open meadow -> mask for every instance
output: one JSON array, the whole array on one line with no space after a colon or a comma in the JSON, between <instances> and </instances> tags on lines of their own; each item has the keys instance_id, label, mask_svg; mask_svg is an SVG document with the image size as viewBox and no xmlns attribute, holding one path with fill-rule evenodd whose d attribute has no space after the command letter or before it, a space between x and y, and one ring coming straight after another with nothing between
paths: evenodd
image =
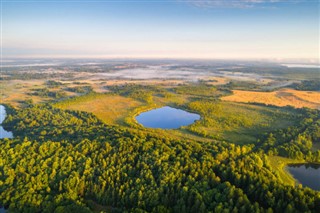
<instances>
[{"instance_id":1,"label":"open meadow","mask_svg":"<svg viewBox=\"0 0 320 213\"><path fill-rule=\"evenodd\" d=\"M252 103L260 103L268 105L273 105L282 107L285 106L292 106L296 108L309 107L307 108L320 109L320 91L299 91L292 89L281 89L271 92L257 92L253 91L233 90L233 95L223 97L222 100L235 102Z\"/></svg>"},{"instance_id":2,"label":"open meadow","mask_svg":"<svg viewBox=\"0 0 320 213\"><path fill-rule=\"evenodd\" d=\"M116 95L108 94L93 94L95 95L84 96L78 97L58 103L54 106L64 109L83 111L92 113L107 124L123 124L125 118L133 109L142 105L142 103L134 99Z\"/></svg>"},{"instance_id":3,"label":"open meadow","mask_svg":"<svg viewBox=\"0 0 320 213\"><path fill-rule=\"evenodd\" d=\"M95 93L69 99L56 103L55 106L64 109L74 110L88 112L92 113L103 121L108 124L113 124L144 128L135 121L135 115L147 110L167 105L188 110L200 114L201 119L192 125L175 130L166 130L179 137L184 136L201 140L206 140L210 138L217 140L223 140L234 143L241 144L248 144L256 142L261 134L265 134L279 128L285 128L296 123L296 117L292 111L275 107L270 107L221 101L220 102L219 97L225 94L213 86L202 84L187 83L180 86L161 85L153 86L156 84L151 83L137 84L120 84L107 86L111 92L103 94ZM164 130L152 130L162 132Z\"/></svg>"}]
</instances>

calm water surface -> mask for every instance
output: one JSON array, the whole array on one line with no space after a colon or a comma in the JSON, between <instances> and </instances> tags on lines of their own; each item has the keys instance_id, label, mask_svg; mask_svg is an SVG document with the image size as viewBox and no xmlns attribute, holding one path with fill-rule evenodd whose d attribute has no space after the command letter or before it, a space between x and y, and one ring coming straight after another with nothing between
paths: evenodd
<instances>
[{"instance_id":1,"label":"calm water surface","mask_svg":"<svg viewBox=\"0 0 320 213\"><path fill-rule=\"evenodd\" d=\"M4 120L5 120L6 114L5 107L2 105L0 105L0 139L5 138L13 138L13 136L12 132L11 132L4 130L2 126L1 125Z\"/></svg>"},{"instance_id":2,"label":"calm water surface","mask_svg":"<svg viewBox=\"0 0 320 213\"><path fill-rule=\"evenodd\" d=\"M146 127L152 128L171 129L175 129L180 127L183 126L189 125L200 119L200 115L193 113L188 112L183 110L174 108L167 106L160 108L141 113L140 115L136 116L136 120L141 124Z\"/></svg>"},{"instance_id":3,"label":"calm water surface","mask_svg":"<svg viewBox=\"0 0 320 213\"><path fill-rule=\"evenodd\" d=\"M320 192L320 165L314 164L297 164L295 165L290 165L287 167L289 171L293 176L296 180L297 180L303 185L315 190L319 190Z\"/></svg>"}]
</instances>

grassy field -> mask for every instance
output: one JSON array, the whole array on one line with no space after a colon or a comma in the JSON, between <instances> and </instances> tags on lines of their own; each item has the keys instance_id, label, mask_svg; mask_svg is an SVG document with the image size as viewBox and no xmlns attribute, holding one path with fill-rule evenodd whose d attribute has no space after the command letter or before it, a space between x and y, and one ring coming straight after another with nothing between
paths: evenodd
<instances>
[{"instance_id":1,"label":"grassy field","mask_svg":"<svg viewBox=\"0 0 320 213\"><path fill-rule=\"evenodd\" d=\"M285 128L295 123L294 117L291 111L275 107L260 106L240 103L221 101L212 99L221 93L214 88L210 89L202 85L184 85L176 87L172 89L165 87L141 87L133 85L128 87L120 87L116 93L105 94L95 93L70 99L57 103L56 106L65 109L84 111L93 113L107 124L118 124L140 129L144 128L136 122L135 117L139 113L159 107L167 105L188 110L197 113L201 115L201 120L189 126L176 130L172 130L170 134L174 134L178 137L191 138L198 140L205 140L212 139L223 140L234 143L241 144L255 143L263 133L267 133L280 128ZM149 101L145 101L143 97L147 94L152 97ZM156 132L161 130L151 130ZM206 91L203 95L199 94Z\"/></svg>"},{"instance_id":2,"label":"grassy field","mask_svg":"<svg viewBox=\"0 0 320 213\"><path fill-rule=\"evenodd\" d=\"M131 98L123 97L118 95L106 94L96 94L90 95L82 96L68 100L57 103L55 106L64 109L76 110L90 112L95 115L106 123L109 124L123 124L124 119L133 109L138 107L142 105L142 103L138 101Z\"/></svg>"},{"instance_id":3,"label":"grassy field","mask_svg":"<svg viewBox=\"0 0 320 213\"><path fill-rule=\"evenodd\" d=\"M265 103L284 106L294 97L299 101L314 106L320 105L320 100L319 93L315 92L305 92L286 89L270 93L253 92L236 90L234 95L221 98L228 101L217 101L218 97L223 95L223 91L218 90L215 86L201 83L186 83L177 85L177 82L169 81L148 82L135 82L141 86L123 87L123 81L104 81L98 80L84 81L60 81L62 84L54 88L48 88L51 91L62 91L66 93L68 97L75 96L71 98L55 100L60 102L55 104L58 108L91 112L106 123L129 126L133 128L144 128L137 124L134 117L143 111L149 110L153 108L167 105L179 108L183 108L200 114L203 118L193 125L176 130L172 130L169 134L173 134L178 137L191 138L198 140L218 139L239 144L255 143L261 134L281 128L285 128L291 125L295 122L288 110L272 107L259 106L235 102L259 102L260 98ZM24 81L14 80L2 83L1 100L4 103L10 104L16 107L20 107L22 100L32 99L34 103L40 103L54 100L55 99L31 95L35 89L40 89L47 88L45 80ZM120 85L118 93L93 93L88 95L80 94L73 92L68 92L67 88L86 86L91 86L94 92L107 92L113 85ZM150 104L143 99L147 93L152 96ZM276 104L279 98L282 104ZM121 91L125 94L120 95ZM233 97L238 97L234 100L233 101ZM245 101L240 98L246 98Z\"/></svg>"},{"instance_id":4,"label":"grassy field","mask_svg":"<svg viewBox=\"0 0 320 213\"><path fill-rule=\"evenodd\" d=\"M275 172L280 178L281 181L285 184L293 186L297 184L297 182L293 177L287 170L286 167L288 164L303 163L304 163L304 161L291 159L286 158L277 156L270 156L268 157L270 164L270 165Z\"/></svg>"},{"instance_id":5,"label":"grassy field","mask_svg":"<svg viewBox=\"0 0 320 213\"><path fill-rule=\"evenodd\" d=\"M245 104L226 102L217 102L198 101L188 104L190 109L201 114L202 119L186 128L192 132L203 136L240 144L255 143L262 134L281 128L285 128L295 123L293 113L287 110L273 107L268 107Z\"/></svg>"},{"instance_id":6,"label":"grassy field","mask_svg":"<svg viewBox=\"0 0 320 213\"><path fill-rule=\"evenodd\" d=\"M45 97L33 94L35 91L41 89L47 89L52 92L62 92L68 97L79 95L74 93L63 90L67 85L61 85L54 88L50 88L46 85L47 79L38 79L36 80L18 80L0 81L0 103L9 104L16 108L24 107L24 101L31 100L35 104L39 103L43 103L51 101L56 100L55 98L51 97Z\"/></svg>"},{"instance_id":7,"label":"grassy field","mask_svg":"<svg viewBox=\"0 0 320 213\"><path fill-rule=\"evenodd\" d=\"M223 97L220 99L227 101L238 102L242 102L246 103L253 102L279 106L285 106L289 105L298 108L307 107L316 109L320 109L320 92L310 91L299 91L291 89L282 89L277 91L271 92L255 92L251 91L233 90L233 95Z\"/></svg>"}]
</instances>

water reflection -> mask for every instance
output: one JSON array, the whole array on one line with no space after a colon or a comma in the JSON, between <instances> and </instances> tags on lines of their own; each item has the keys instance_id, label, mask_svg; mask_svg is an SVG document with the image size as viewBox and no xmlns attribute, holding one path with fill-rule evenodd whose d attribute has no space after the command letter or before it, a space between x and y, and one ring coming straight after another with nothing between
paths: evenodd
<instances>
[{"instance_id":1,"label":"water reflection","mask_svg":"<svg viewBox=\"0 0 320 213\"><path fill-rule=\"evenodd\" d=\"M169 129L175 129L180 127L183 126L189 125L200 119L199 115L194 113L190 113L186 111L180 109L176 109L171 107L166 106L164 107L152 110L142 113L136 117L136 120L141 124L146 127L154 128Z\"/></svg>"},{"instance_id":2,"label":"water reflection","mask_svg":"<svg viewBox=\"0 0 320 213\"><path fill-rule=\"evenodd\" d=\"M308 187L315 190L320 190L320 164L296 164L294 165L289 165L288 168L289 171L293 176L299 182L304 186Z\"/></svg>"}]
</instances>

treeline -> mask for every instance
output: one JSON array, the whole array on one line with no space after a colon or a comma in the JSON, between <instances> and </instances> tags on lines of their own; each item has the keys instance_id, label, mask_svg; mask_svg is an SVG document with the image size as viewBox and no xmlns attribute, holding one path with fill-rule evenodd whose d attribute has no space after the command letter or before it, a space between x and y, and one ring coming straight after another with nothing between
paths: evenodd
<instances>
[{"instance_id":1,"label":"treeline","mask_svg":"<svg viewBox=\"0 0 320 213\"><path fill-rule=\"evenodd\" d=\"M197 84L193 84L181 85L175 88L174 87L174 92L185 95L201 96L210 97L215 97L219 94L217 91L216 87L209 85L203 82Z\"/></svg>"},{"instance_id":2,"label":"treeline","mask_svg":"<svg viewBox=\"0 0 320 213\"><path fill-rule=\"evenodd\" d=\"M56 88L63 85L64 84L58 81L53 80L49 80L45 82L45 86L46 85L50 88Z\"/></svg>"},{"instance_id":3,"label":"treeline","mask_svg":"<svg viewBox=\"0 0 320 213\"><path fill-rule=\"evenodd\" d=\"M44 105L37 105L18 111L13 115L9 114L2 125L7 129L16 133L21 139L26 137L33 140L37 140L40 142L48 140L55 141L62 141L68 139L69 142L76 143L83 139L98 140L103 140L110 139L109 136L117 135L114 131L116 130L110 126L103 125L103 122L101 121L91 113L72 111L64 111L53 107L48 104Z\"/></svg>"},{"instance_id":4,"label":"treeline","mask_svg":"<svg viewBox=\"0 0 320 213\"><path fill-rule=\"evenodd\" d=\"M87 94L93 91L93 88L90 86L78 86L74 87L68 87L64 89L67 91L68 91L76 93Z\"/></svg>"},{"instance_id":5,"label":"treeline","mask_svg":"<svg viewBox=\"0 0 320 213\"><path fill-rule=\"evenodd\" d=\"M303 81L300 83L294 83L289 86L297 90L308 91L320 91L320 78L319 80L315 80Z\"/></svg>"},{"instance_id":6,"label":"treeline","mask_svg":"<svg viewBox=\"0 0 320 213\"><path fill-rule=\"evenodd\" d=\"M9 116L4 123L5 127L14 131L15 139L1 139L0 144L0 204L14 212L89 212L93 211L116 212L301 212L318 212L320 208L320 193L313 190L282 185L270 168L266 155L254 151L252 146L242 146L226 143L183 141L142 131L136 131L105 125L90 113L60 110L48 105L39 105L17 111Z\"/></svg>"},{"instance_id":7,"label":"treeline","mask_svg":"<svg viewBox=\"0 0 320 213\"><path fill-rule=\"evenodd\" d=\"M248 83L247 81L235 81L233 80L226 84L219 86L219 88L229 90L242 90L257 91L261 90L261 84L252 82Z\"/></svg>"},{"instance_id":8,"label":"treeline","mask_svg":"<svg viewBox=\"0 0 320 213\"><path fill-rule=\"evenodd\" d=\"M108 86L107 88L113 92L120 95L133 98L138 100L149 104L153 103L153 96L162 96L162 97L166 96L170 96L169 92L168 92L164 89L159 87L147 85L133 84L126 84L122 85Z\"/></svg>"},{"instance_id":9,"label":"treeline","mask_svg":"<svg viewBox=\"0 0 320 213\"><path fill-rule=\"evenodd\" d=\"M30 94L33 95L43 97L48 97L56 99L67 97L67 94L63 91L50 90L46 88L42 88L38 89L34 89L34 90L35 91Z\"/></svg>"},{"instance_id":10,"label":"treeline","mask_svg":"<svg viewBox=\"0 0 320 213\"><path fill-rule=\"evenodd\" d=\"M251 65L247 64L245 66L233 69L224 69L224 71L231 72L236 72L249 73L256 74L264 76L277 76L284 77L290 79L297 79L295 80L308 79L312 80L315 79L319 79L319 68L310 68L294 67L290 67L274 65L270 64L271 65L265 64L261 65L255 64L257 65Z\"/></svg>"}]
</instances>

